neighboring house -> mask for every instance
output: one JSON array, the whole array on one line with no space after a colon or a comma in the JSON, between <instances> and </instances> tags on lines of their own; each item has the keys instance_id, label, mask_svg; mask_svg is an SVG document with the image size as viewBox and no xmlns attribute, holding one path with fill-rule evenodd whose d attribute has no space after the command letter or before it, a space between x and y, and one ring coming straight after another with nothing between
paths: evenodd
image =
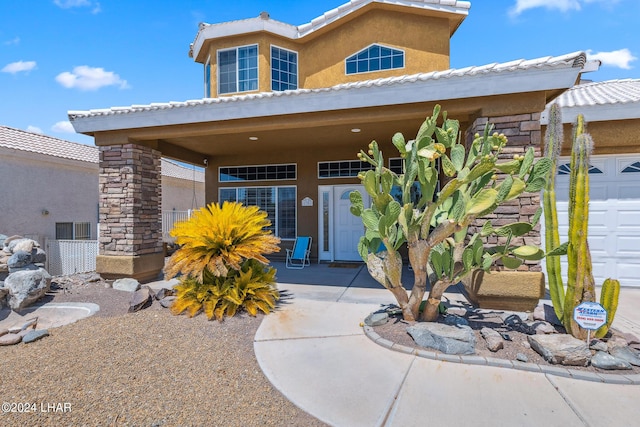
<instances>
[{"instance_id":1,"label":"neighboring house","mask_svg":"<svg viewBox=\"0 0 640 427\"><path fill-rule=\"evenodd\" d=\"M0 125L0 227L0 234L10 235L17 234L30 236L44 245L46 239L97 240L97 226L99 215L99 150L95 147L28 132ZM202 173L162 158L162 211L185 211L201 206L204 202L204 177Z\"/></svg>"},{"instance_id":2,"label":"neighboring house","mask_svg":"<svg viewBox=\"0 0 640 427\"><path fill-rule=\"evenodd\" d=\"M216 24L201 24L190 50L190 56L203 65L203 99L69 112L69 118L77 132L93 136L102 153L101 167L115 171L124 160L135 158L140 175L120 174L122 192L145 176L157 177L156 161L164 155L198 165L205 165L206 202L234 200L266 209L283 247L290 247L296 235L313 236L312 258L320 260L360 260L356 246L363 229L360 219L350 214L349 192L363 189L355 175L369 165L358 162L356 153L377 139L395 170L402 164L389 140L396 131L411 139L437 103L459 122L467 140L489 121L510 138L509 156L534 146L539 154L541 139L539 116L549 102L579 81L582 73L598 69L598 62L587 62L585 52L450 70L450 38L469 13L470 2L449 0L353 0L303 25L296 26L272 20L266 12L256 18ZM162 267L161 244L153 236L158 225L148 218L161 207L152 203L155 182L143 183L136 194L150 201L142 212L125 203L101 216L103 242L97 268L106 275L132 274L142 278L155 276ZM530 219L540 203L538 195L521 198L519 208L498 212L504 222ZM101 190L101 207L113 206L123 197L115 188ZM141 240L122 238L117 231L126 227Z\"/></svg>"},{"instance_id":3,"label":"neighboring house","mask_svg":"<svg viewBox=\"0 0 640 427\"><path fill-rule=\"evenodd\" d=\"M567 211L570 150L572 142L572 126L579 112L584 115L588 131L594 139L594 150L591 157L590 188L589 241L596 284L600 286L607 277L618 278L623 286L640 286L640 166L640 78L599 82L589 82L577 85L558 97L556 101L561 108L564 125L563 157L559 165L556 194L558 201L558 207L561 241L566 241L568 222ZM548 122L548 108L543 114L541 120L545 129ZM566 274L566 265L563 270Z\"/></svg>"}]
</instances>

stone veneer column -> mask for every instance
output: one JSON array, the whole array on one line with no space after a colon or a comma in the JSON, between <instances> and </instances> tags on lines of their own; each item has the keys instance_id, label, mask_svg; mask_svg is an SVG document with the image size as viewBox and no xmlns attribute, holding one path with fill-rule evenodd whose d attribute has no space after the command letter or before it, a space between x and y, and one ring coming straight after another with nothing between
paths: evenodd
<instances>
[{"instance_id":1,"label":"stone veneer column","mask_svg":"<svg viewBox=\"0 0 640 427\"><path fill-rule=\"evenodd\" d=\"M128 144L121 146L100 146L99 206L100 227L99 254L96 260L97 272L106 278L133 277L139 280L153 279L160 273L164 265L161 222L161 152L150 148L134 144Z\"/></svg>"},{"instance_id":2,"label":"stone veneer column","mask_svg":"<svg viewBox=\"0 0 640 427\"><path fill-rule=\"evenodd\" d=\"M467 143L472 143L474 133L483 133L487 121L495 126L492 132L502 133L508 138L508 142L499 157L501 162L513 159L513 155L523 155L530 147L534 147L536 160L541 157L541 130L539 113L530 113L503 117L479 118L475 120L466 135ZM506 202L501 205L491 214L477 220L475 224L469 227L469 232L473 233L479 230L486 220L490 220L495 227L515 222L530 222L537 209L541 206L539 193L523 193L518 199ZM526 244L540 246L541 242L540 231L540 223L526 236L511 239L513 244ZM541 271L540 261L527 261L517 269L523 271ZM489 244L505 244L507 238L492 236L484 241Z\"/></svg>"}]
</instances>

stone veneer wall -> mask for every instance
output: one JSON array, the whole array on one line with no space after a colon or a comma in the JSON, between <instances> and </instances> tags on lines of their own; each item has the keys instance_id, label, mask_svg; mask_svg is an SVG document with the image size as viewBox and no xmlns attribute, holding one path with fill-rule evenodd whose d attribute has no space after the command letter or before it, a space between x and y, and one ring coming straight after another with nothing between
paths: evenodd
<instances>
[{"instance_id":1,"label":"stone veneer wall","mask_svg":"<svg viewBox=\"0 0 640 427\"><path fill-rule=\"evenodd\" d=\"M100 146L99 202L100 234L100 255L135 256L162 252L161 205L161 153L150 148L133 144L128 144L121 146Z\"/></svg>"},{"instance_id":2,"label":"stone veneer wall","mask_svg":"<svg viewBox=\"0 0 640 427\"><path fill-rule=\"evenodd\" d=\"M476 132L482 134L487 121L495 126L492 132L503 133L508 139L508 143L499 156L500 161L512 160L514 155L523 155L530 147L534 147L536 159L541 157L541 138L540 113L533 113L501 117L481 118L476 119L468 131L466 137L467 144L471 143ZM469 232L473 233L479 230L486 220L490 220L494 226L500 226L515 222L530 222L537 209L541 206L539 193L523 193L518 199L506 202L500 206L491 214L477 220L475 224L469 227ZM540 223L528 235L512 239L512 244L524 244L540 246L541 242L540 231ZM517 269L523 271L541 271L540 261L527 261ZM484 242L492 245L506 243L506 237L491 236Z\"/></svg>"}]
</instances>

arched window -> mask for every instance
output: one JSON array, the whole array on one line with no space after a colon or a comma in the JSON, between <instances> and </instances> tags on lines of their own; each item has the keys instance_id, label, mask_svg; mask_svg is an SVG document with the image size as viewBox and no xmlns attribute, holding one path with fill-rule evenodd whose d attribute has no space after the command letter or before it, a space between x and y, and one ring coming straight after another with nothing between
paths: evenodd
<instances>
[{"instance_id":1,"label":"arched window","mask_svg":"<svg viewBox=\"0 0 640 427\"><path fill-rule=\"evenodd\" d=\"M374 44L351 56L346 59L346 74L353 74L393 69L404 67L404 51L376 44Z\"/></svg>"}]
</instances>

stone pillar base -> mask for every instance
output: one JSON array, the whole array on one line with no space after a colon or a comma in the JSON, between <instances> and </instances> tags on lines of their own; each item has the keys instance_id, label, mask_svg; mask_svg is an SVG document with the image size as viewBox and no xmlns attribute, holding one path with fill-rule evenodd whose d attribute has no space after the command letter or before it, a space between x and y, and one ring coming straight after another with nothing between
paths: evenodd
<instances>
[{"instance_id":1,"label":"stone pillar base","mask_svg":"<svg viewBox=\"0 0 640 427\"><path fill-rule=\"evenodd\" d=\"M100 255L96 256L96 270L104 279L116 279L126 277L134 278L141 282L147 281L151 281L157 278L164 266L164 257L162 253L156 253L138 256L122 256Z\"/></svg>"}]
</instances>

